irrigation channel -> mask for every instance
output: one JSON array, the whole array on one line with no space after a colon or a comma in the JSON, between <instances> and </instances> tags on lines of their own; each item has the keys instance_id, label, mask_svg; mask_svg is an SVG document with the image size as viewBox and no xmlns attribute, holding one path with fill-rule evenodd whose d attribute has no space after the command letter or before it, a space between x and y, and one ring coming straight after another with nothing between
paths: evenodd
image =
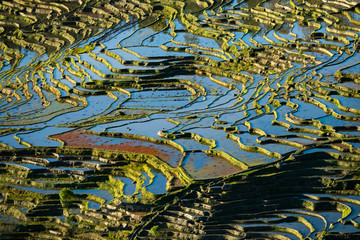
<instances>
[{"instance_id":1,"label":"irrigation channel","mask_svg":"<svg viewBox=\"0 0 360 240\"><path fill-rule=\"evenodd\" d=\"M0 239L309 239L360 239L360 4L357 0L85 0L1 0L0 8Z\"/></svg>"}]
</instances>

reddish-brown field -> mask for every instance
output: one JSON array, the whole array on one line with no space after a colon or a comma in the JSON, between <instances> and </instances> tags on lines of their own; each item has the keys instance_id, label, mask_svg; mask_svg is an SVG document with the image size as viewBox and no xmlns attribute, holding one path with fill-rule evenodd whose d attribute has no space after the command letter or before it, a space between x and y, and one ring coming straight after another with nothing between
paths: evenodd
<instances>
[{"instance_id":1,"label":"reddish-brown field","mask_svg":"<svg viewBox=\"0 0 360 240\"><path fill-rule=\"evenodd\" d=\"M52 137L63 141L65 146L78 147L94 148L114 150L121 151L152 155L171 165L176 167L179 163L182 157L182 154L174 148L168 146L135 139L118 138L95 135L87 133L82 129L76 130L54 135Z\"/></svg>"}]
</instances>

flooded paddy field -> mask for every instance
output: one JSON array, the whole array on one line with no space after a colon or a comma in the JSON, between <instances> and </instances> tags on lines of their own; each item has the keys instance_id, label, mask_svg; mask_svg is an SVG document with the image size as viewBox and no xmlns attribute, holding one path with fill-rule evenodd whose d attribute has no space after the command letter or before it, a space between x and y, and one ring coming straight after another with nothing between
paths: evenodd
<instances>
[{"instance_id":1,"label":"flooded paddy field","mask_svg":"<svg viewBox=\"0 0 360 240\"><path fill-rule=\"evenodd\" d=\"M353 0L330 1L320 0L197 0L163 1L143 0L31 1L9 0L0 3L0 237L6 239L360 239L360 234L360 98L359 36L360 30L360 2Z\"/></svg>"}]
</instances>

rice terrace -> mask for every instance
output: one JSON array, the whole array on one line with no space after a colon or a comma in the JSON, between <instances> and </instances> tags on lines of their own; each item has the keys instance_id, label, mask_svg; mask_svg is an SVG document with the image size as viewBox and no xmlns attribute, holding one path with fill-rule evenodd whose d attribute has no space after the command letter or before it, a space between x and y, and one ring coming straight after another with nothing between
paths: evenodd
<instances>
[{"instance_id":1,"label":"rice terrace","mask_svg":"<svg viewBox=\"0 0 360 240\"><path fill-rule=\"evenodd\" d=\"M28 0L0 0L0 239L279 239L318 239L327 240L360 239L360 0Z\"/></svg>"}]
</instances>

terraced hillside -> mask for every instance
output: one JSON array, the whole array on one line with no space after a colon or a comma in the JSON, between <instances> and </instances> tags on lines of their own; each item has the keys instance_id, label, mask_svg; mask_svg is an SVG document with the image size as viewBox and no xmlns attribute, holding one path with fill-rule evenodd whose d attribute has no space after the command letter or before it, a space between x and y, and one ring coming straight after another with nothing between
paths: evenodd
<instances>
[{"instance_id":1,"label":"terraced hillside","mask_svg":"<svg viewBox=\"0 0 360 240\"><path fill-rule=\"evenodd\" d=\"M126 0L69 0L65 1L37 0L30 1L9 0L0 2L0 231L2 238L67 239L345 239L359 239L359 212L360 111L359 64L360 2L343 0L184 0L180 1Z\"/></svg>"}]
</instances>

